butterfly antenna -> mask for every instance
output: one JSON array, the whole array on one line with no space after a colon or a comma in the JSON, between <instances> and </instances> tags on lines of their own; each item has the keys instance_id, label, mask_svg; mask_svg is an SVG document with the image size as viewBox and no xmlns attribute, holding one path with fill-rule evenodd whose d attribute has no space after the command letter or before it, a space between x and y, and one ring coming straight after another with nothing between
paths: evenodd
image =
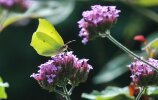
<instances>
[{"instance_id":1,"label":"butterfly antenna","mask_svg":"<svg viewBox=\"0 0 158 100\"><path fill-rule=\"evenodd\" d=\"M76 41L77 40L72 40L68 42L64 45L67 45L71 43Z\"/></svg>"},{"instance_id":2,"label":"butterfly antenna","mask_svg":"<svg viewBox=\"0 0 158 100\"><path fill-rule=\"evenodd\" d=\"M72 49L68 47L68 50L72 51Z\"/></svg>"}]
</instances>

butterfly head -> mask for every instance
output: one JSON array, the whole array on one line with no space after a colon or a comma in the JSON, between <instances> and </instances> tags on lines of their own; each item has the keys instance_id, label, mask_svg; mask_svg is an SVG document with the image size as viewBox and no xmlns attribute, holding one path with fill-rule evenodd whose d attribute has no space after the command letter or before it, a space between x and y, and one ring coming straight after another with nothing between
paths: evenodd
<instances>
[{"instance_id":1,"label":"butterfly head","mask_svg":"<svg viewBox=\"0 0 158 100\"><path fill-rule=\"evenodd\" d=\"M61 51L66 51L68 49L68 45L65 44L65 45L61 47Z\"/></svg>"},{"instance_id":2,"label":"butterfly head","mask_svg":"<svg viewBox=\"0 0 158 100\"><path fill-rule=\"evenodd\" d=\"M66 44L62 46L60 50L62 51L66 51L66 50L71 48L68 47L68 43L69 44L77 40L73 40L66 43Z\"/></svg>"}]
</instances>

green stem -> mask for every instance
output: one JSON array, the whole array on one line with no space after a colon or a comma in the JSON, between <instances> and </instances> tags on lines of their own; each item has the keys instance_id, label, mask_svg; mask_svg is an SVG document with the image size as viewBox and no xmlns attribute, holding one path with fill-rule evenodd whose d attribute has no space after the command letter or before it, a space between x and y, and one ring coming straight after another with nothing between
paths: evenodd
<instances>
[{"instance_id":1,"label":"green stem","mask_svg":"<svg viewBox=\"0 0 158 100\"><path fill-rule=\"evenodd\" d=\"M53 91L65 97L67 95L61 91L57 90L55 90Z\"/></svg>"},{"instance_id":2,"label":"green stem","mask_svg":"<svg viewBox=\"0 0 158 100\"><path fill-rule=\"evenodd\" d=\"M140 100L141 97L145 89L145 87L142 87L140 90L140 91L135 100Z\"/></svg>"},{"instance_id":3,"label":"green stem","mask_svg":"<svg viewBox=\"0 0 158 100\"><path fill-rule=\"evenodd\" d=\"M67 99L65 100L71 100L70 96L67 90L66 86L63 86L64 93L66 94L65 98Z\"/></svg>"},{"instance_id":4,"label":"green stem","mask_svg":"<svg viewBox=\"0 0 158 100\"><path fill-rule=\"evenodd\" d=\"M157 72L158 72L158 69L154 66L147 62L146 60L139 56L134 53L120 43L114 38L110 35L110 31L108 31L104 34L100 34L101 37L106 37L110 40L116 45L124 51L135 58L141 61L150 66Z\"/></svg>"},{"instance_id":5,"label":"green stem","mask_svg":"<svg viewBox=\"0 0 158 100\"><path fill-rule=\"evenodd\" d=\"M68 94L71 95L73 90L74 90L75 86L72 86L69 91Z\"/></svg>"}]
</instances>

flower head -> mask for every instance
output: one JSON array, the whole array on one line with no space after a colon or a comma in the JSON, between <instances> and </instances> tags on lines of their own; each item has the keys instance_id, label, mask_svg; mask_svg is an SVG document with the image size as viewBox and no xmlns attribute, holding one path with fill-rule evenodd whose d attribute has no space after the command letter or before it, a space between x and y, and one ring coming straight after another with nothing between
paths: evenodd
<instances>
[{"instance_id":1,"label":"flower head","mask_svg":"<svg viewBox=\"0 0 158 100\"><path fill-rule=\"evenodd\" d=\"M120 11L116 9L116 6L109 6L93 5L95 6L91 6L91 10L85 11L82 13L83 18L79 21L78 20L79 28L81 28L81 30L79 34L79 36L83 38L82 43L86 44L89 40L94 38L99 35L97 34L100 33L104 33L105 31L110 29L112 25L116 22L117 18L120 15L118 15Z\"/></svg>"},{"instance_id":2,"label":"flower head","mask_svg":"<svg viewBox=\"0 0 158 100\"><path fill-rule=\"evenodd\" d=\"M73 56L73 52L64 52L52 57L52 59L45 63L39 66L40 70L36 74L34 73L30 76L32 77L36 80L37 80L41 87L50 91L54 91L52 90L57 86L63 86L67 84L73 85L77 85L82 82L85 82L88 76L90 69L92 69L91 65L90 65L86 62L89 60L85 59L78 59L74 54Z\"/></svg>"},{"instance_id":3,"label":"flower head","mask_svg":"<svg viewBox=\"0 0 158 100\"><path fill-rule=\"evenodd\" d=\"M138 86L143 86L154 85L158 83L158 75L156 71L151 67L148 65L147 65L144 63L138 60L136 60L129 65L129 69L131 70L132 75L130 76L135 84L140 85ZM158 68L158 60L157 60L150 58L146 61L149 61L147 62L153 65L153 66L157 66Z\"/></svg>"},{"instance_id":4,"label":"flower head","mask_svg":"<svg viewBox=\"0 0 158 100\"><path fill-rule=\"evenodd\" d=\"M3 8L15 11L23 11L27 10L30 5L31 4L29 0L0 0L0 6L5 7Z\"/></svg>"},{"instance_id":5,"label":"flower head","mask_svg":"<svg viewBox=\"0 0 158 100\"><path fill-rule=\"evenodd\" d=\"M90 65L86 62L89 60L85 59L78 59L74 54L73 56L73 52L64 52L60 54L55 56L56 57L52 57L55 66L60 66L62 69L62 73L61 71L60 78L63 80L67 79L66 80L70 83L68 84L77 85L81 82L85 82L88 76L88 74L90 70L91 69L92 69L91 65ZM63 83L62 81L61 83Z\"/></svg>"}]
</instances>

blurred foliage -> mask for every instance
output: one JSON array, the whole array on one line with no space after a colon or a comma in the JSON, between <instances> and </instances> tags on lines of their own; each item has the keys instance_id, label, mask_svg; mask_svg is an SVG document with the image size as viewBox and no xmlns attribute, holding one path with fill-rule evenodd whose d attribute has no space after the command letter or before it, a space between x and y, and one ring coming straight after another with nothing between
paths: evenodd
<instances>
[{"instance_id":1,"label":"blurred foliage","mask_svg":"<svg viewBox=\"0 0 158 100\"><path fill-rule=\"evenodd\" d=\"M122 54L118 56L113 59L106 64L102 69L100 73L99 75L98 73L98 75L94 77L94 83L105 83L113 80L123 74L128 71L127 65L132 61L128 56L130 55L127 54Z\"/></svg>"},{"instance_id":2,"label":"blurred foliage","mask_svg":"<svg viewBox=\"0 0 158 100\"><path fill-rule=\"evenodd\" d=\"M5 87L8 87L10 85L7 83L3 83L3 81L1 77L0 78L0 99L7 99L7 95L5 91Z\"/></svg>"},{"instance_id":3,"label":"blurred foliage","mask_svg":"<svg viewBox=\"0 0 158 100\"><path fill-rule=\"evenodd\" d=\"M154 6L158 6L158 1L156 0L151 0L153 1L147 0L132 0L133 3L140 6L148 6L146 7Z\"/></svg>"},{"instance_id":4,"label":"blurred foliage","mask_svg":"<svg viewBox=\"0 0 158 100\"><path fill-rule=\"evenodd\" d=\"M121 88L117 87L108 86L106 89L100 92L96 91L93 91L93 92L89 94L84 93L83 92L82 97L85 98L92 100L134 100L134 97L132 96L130 96L128 87Z\"/></svg>"},{"instance_id":5,"label":"blurred foliage","mask_svg":"<svg viewBox=\"0 0 158 100\"><path fill-rule=\"evenodd\" d=\"M80 96L82 92L89 92L93 90L103 90L105 92L93 92L99 96L98 100L107 100L101 97L104 95L109 97L109 93L115 91L112 98L124 98L124 100L127 100L128 96L128 92L124 90L128 90L127 87L123 88L113 87L115 88L108 88L107 87L108 91L103 89L109 85L114 85L123 87L128 85L131 81L130 77L130 73L127 68L126 64L130 63L131 59L128 55L124 54L114 45L106 39L102 39L98 38L90 42L85 46L80 42L82 40L78 37L79 29L77 25L77 21L81 19L82 12L90 8L90 6L95 4L108 5L116 5L121 11L120 16L117 22L114 26L111 31L113 36L119 41L126 46L132 50L142 52L141 48L143 44L137 42L133 40L133 37L138 34L143 34L147 39L153 34L151 41L157 37L156 32L158 31L157 26L158 28L157 0L99 0L101 1L95 0L91 1L86 0L76 1L69 0L47 1L38 0L34 1L34 6L31 6L28 11L23 14L21 13L7 12L7 17L4 23L4 29L0 35L0 73L5 81L9 82L10 86L7 90L8 100L48 100L56 99L62 100L62 98L56 94L52 93L42 90L34 80L30 78L30 75L36 70L38 65L48 60L48 58L41 57L36 53L30 45L31 37L34 31L35 31L39 22L33 18L42 17L46 18L53 23L65 42L75 39L77 42L70 44L69 47L73 49L74 53L80 58L89 58L89 63L93 65L94 69L90 74L87 83L82 84L74 90L72 96L72 100L81 100ZM91 94L86 94L87 98L90 97L89 99L93 98L98 96ZM149 88L156 91L152 93L148 92L150 94L156 93L158 88ZM97 85L92 83L93 77L95 83L102 83L101 85ZM120 90L117 95L116 90ZM0 13L2 10L0 8ZM147 43L151 43L150 41Z\"/></svg>"},{"instance_id":6,"label":"blurred foliage","mask_svg":"<svg viewBox=\"0 0 158 100\"><path fill-rule=\"evenodd\" d=\"M6 18L3 20L5 20L2 25L3 29L4 28L13 23L18 21L30 18L44 17L46 18L54 24L58 24L66 19L70 14L73 11L75 3L76 2L68 0L65 0L61 1L49 1L45 2L41 1L37 2L38 1L30 1L31 3L31 5L28 10L24 13L20 13L8 11L6 9L2 14L3 16L3 13Z\"/></svg>"},{"instance_id":7,"label":"blurred foliage","mask_svg":"<svg viewBox=\"0 0 158 100\"><path fill-rule=\"evenodd\" d=\"M123 88L112 86L108 86L106 89L101 91L102 92L96 91L94 90L93 92L89 94L85 93L82 94L82 97L85 98L92 100L135 100L134 97L135 96L130 96L129 89L129 87L123 87ZM146 95L147 93L149 97L150 96L157 95L158 93L158 87L152 86L151 86L147 87Z\"/></svg>"}]
</instances>

